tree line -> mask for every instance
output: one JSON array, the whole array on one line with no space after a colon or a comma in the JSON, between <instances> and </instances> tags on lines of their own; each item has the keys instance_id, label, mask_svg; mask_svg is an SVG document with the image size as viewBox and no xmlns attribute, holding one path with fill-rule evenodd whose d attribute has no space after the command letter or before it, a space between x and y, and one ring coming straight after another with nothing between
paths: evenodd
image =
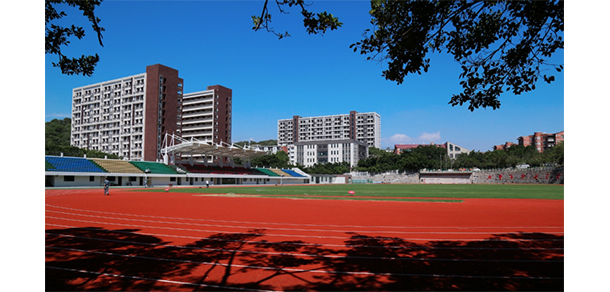
<instances>
[{"instance_id":1,"label":"tree line","mask_svg":"<svg viewBox=\"0 0 610 292\"><path fill-rule=\"evenodd\" d=\"M358 161L357 166L351 168L348 162L324 163L318 163L308 167L301 165L291 165L287 154L281 151L253 159L251 163L253 167L288 168L298 168L309 174L341 174L353 171L362 171L376 173L391 171L412 172L417 172L423 169L452 169L456 170L477 168L482 169L515 167L522 164L527 164L531 166L554 165L564 165L564 145L562 141L556 146L539 153L534 146L513 145L506 150L497 150L484 152L472 151L467 154L462 154L454 159L448 157L446 149L441 147L430 145L422 145L408 151L404 151L398 154L379 149L373 147L369 148L369 157ZM238 159L236 162L242 163Z\"/></svg>"},{"instance_id":2,"label":"tree line","mask_svg":"<svg viewBox=\"0 0 610 292\"><path fill-rule=\"evenodd\" d=\"M547 149L543 153L538 152L533 145L528 146L514 145L505 150L497 150L484 152L476 151L472 151L467 154L461 154L456 159L449 158L445 149L437 146L429 145L422 145L408 151L404 151L398 154L374 148L369 148L369 157L359 161L356 170L376 173L396 170L401 171L416 172L422 169L452 169L456 170L477 168L482 169L515 167L522 164L527 164L531 166L554 165L563 165L564 161L564 144L562 142L554 147Z\"/></svg>"}]
</instances>

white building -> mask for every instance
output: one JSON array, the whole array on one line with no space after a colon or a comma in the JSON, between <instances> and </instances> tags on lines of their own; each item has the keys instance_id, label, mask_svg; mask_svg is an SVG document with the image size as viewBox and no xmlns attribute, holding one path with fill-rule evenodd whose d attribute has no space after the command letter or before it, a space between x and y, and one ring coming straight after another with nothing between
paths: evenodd
<instances>
[{"instance_id":1,"label":"white building","mask_svg":"<svg viewBox=\"0 0 610 292\"><path fill-rule=\"evenodd\" d=\"M202 141L208 140L218 144L222 142L231 143L231 108L232 90L219 85L208 86L207 90L183 95L183 79L178 76L178 70L159 64L146 66L145 73L120 78L79 87L72 90L71 145L77 147L100 151L121 156L126 160L137 161L161 161L160 152L166 134L177 135L187 139L192 137Z\"/></svg>"},{"instance_id":2,"label":"white building","mask_svg":"<svg viewBox=\"0 0 610 292\"><path fill-rule=\"evenodd\" d=\"M457 158L459 155L463 154L467 154L471 151L469 150L457 145L450 142L446 142L445 144L445 148L446 146L448 156L453 159Z\"/></svg>"},{"instance_id":3,"label":"white building","mask_svg":"<svg viewBox=\"0 0 610 292\"><path fill-rule=\"evenodd\" d=\"M353 110L348 114L311 117L305 117L295 116L291 119L278 120L278 145L283 146L292 145L298 142L328 141L333 140L343 140L350 139L360 141L371 147L381 148L381 138L380 115L374 112L366 113L359 113Z\"/></svg>"},{"instance_id":4,"label":"white building","mask_svg":"<svg viewBox=\"0 0 610 292\"><path fill-rule=\"evenodd\" d=\"M345 139L343 140L311 141L305 142L296 142L291 148L289 145L289 155L291 164L299 164L306 167L310 167L317 163L329 163L348 162L350 166L357 166L358 160L368 158L368 146L366 143L349 139Z\"/></svg>"},{"instance_id":5,"label":"white building","mask_svg":"<svg viewBox=\"0 0 610 292\"><path fill-rule=\"evenodd\" d=\"M159 159L159 150L163 141L163 137L166 132L172 133L178 131L180 126L179 114L179 105L182 99L183 81L178 75L178 70L158 64L145 67L147 72L112 80L79 87L72 90L71 145L77 147L100 151L121 156L125 159L154 161Z\"/></svg>"}]
</instances>

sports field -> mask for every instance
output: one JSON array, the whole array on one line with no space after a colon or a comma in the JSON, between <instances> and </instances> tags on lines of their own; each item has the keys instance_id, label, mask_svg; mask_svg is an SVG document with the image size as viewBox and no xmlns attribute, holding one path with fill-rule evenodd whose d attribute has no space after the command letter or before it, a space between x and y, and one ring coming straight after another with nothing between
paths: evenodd
<instances>
[{"instance_id":1,"label":"sports field","mask_svg":"<svg viewBox=\"0 0 610 292\"><path fill-rule=\"evenodd\" d=\"M320 186L277 186L231 187L151 189L110 189L111 196L103 196L103 189L47 190L45 220L46 290L185 291L210 290L314 290L318 291L359 290L417 290L564 290L564 225L563 186L548 185L324 185Z\"/></svg>"},{"instance_id":2,"label":"sports field","mask_svg":"<svg viewBox=\"0 0 610 292\"><path fill-rule=\"evenodd\" d=\"M428 185L414 184L410 185L392 184L370 184L340 185L316 185L282 186L227 187L206 189L202 187L194 188L171 188L169 192L177 192L226 195L236 194L265 197L328 199L365 199L376 200L389 199L406 200L415 198L446 199L487 198L522 199L558 199L563 200L563 185L519 185L515 184L503 185L490 184L486 185L462 185L458 184L438 185ZM166 191L162 187L153 191ZM354 191L354 195L347 194L350 191Z\"/></svg>"}]
</instances>

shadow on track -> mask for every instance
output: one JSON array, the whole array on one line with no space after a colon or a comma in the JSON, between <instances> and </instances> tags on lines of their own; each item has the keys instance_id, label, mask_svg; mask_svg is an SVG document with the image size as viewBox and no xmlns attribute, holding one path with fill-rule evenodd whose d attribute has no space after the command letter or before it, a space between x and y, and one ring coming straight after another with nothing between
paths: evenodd
<instances>
[{"instance_id":1,"label":"shadow on track","mask_svg":"<svg viewBox=\"0 0 610 292\"><path fill-rule=\"evenodd\" d=\"M239 289L336 291L341 290L519 290L554 291L563 290L563 236L540 233L516 233L498 234L485 240L471 241L430 241L424 244L412 242L396 237L378 237L348 232L349 237L342 246L334 247L298 241L264 241L265 229L251 230L244 233L218 233L186 245L176 246L154 236L138 234L136 229L111 230L91 227L46 230L46 291L107 290L149 291L154 290L208 290ZM161 283L155 279L180 279L178 283ZM273 281L280 277L284 286L279 287Z\"/></svg>"}]
</instances>

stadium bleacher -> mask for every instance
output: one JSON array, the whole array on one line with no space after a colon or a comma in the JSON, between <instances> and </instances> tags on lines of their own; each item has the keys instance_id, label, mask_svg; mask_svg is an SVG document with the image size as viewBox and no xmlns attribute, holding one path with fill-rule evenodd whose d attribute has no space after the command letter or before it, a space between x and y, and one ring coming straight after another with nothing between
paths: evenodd
<instances>
[{"instance_id":1,"label":"stadium bleacher","mask_svg":"<svg viewBox=\"0 0 610 292\"><path fill-rule=\"evenodd\" d=\"M127 161L112 159L100 159L92 158L88 160L90 160L109 172L114 173L143 173L143 171L139 169L135 166Z\"/></svg>"},{"instance_id":2,"label":"stadium bleacher","mask_svg":"<svg viewBox=\"0 0 610 292\"><path fill-rule=\"evenodd\" d=\"M142 186L146 184L150 184L154 181L155 185L202 185L205 181L197 178L212 178L215 184L235 183L240 184L281 183L308 183L307 176L289 169L252 168L241 166L223 165L225 166L196 164L192 165L182 162L170 166L160 162L130 161L117 159L53 156L45 156L45 186L51 187L66 186L98 186L101 180L96 178L110 177L112 182L119 186Z\"/></svg>"},{"instance_id":3,"label":"stadium bleacher","mask_svg":"<svg viewBox=\"0 0 610 292\"><path fill-rule=\"evenodd\" d=\"M280 169L284 172L293 177L303 177L303 176L292 170L288 169Z\"/></svg>"},{"instance_id":4,"label":"stadium bleacher","mask_svg":"<svg viewBox=\"0 0 610 292\"><path fill-rule=\"evenodd\" d=\"M266 175L274 177L280 177L280 175L268 169L262 168L254 168L257 170L261 172Z\"/></svg>"},{"instance_id":5,"label":"stadium bleacher","mask_svg":"<svg viewBox=\"0 0 610 292\"><path fill-rule=\"evenodd\" d=\"M54 170L55 168L51 163L45 160L45 170Z\"/></svg>"},{"instance_id":6,"label":"stadium bleacher","mask_svg":"<svg viewBox=\"0 0 610 292\"><path fill-rule=\"evenodd\" d=\"M84 158L68 157L45 156L45 161L49 163L54 168L49 168L45 162L45 171L71 172L107 172L107 171L97 166L92 162Z\"/></svg>"},{"instance_id":7,"label":"stadium bleacher","mask_svg":"<svg viewBox=\"0 0 610 292\"><path fill-rule=\"evenodd\" d=\"M130 163L143 172L147 172L145 171L148 170L153 174L181 174L177 172L177 171L170 167L162 163L154 162L134 161L128 162Z\"/></svg>"},{"instance_id":8,"label":"stadium bleacher","mask_svg":"<svg viewBox=\"0 0 610 292\"><path fill-rule=\"evenodd\" d=\"M289 177L291 176L279 169L268 169L271 171L277 174L279 175L277 176L285 177Z\"/></svg>"}]
</instances>

